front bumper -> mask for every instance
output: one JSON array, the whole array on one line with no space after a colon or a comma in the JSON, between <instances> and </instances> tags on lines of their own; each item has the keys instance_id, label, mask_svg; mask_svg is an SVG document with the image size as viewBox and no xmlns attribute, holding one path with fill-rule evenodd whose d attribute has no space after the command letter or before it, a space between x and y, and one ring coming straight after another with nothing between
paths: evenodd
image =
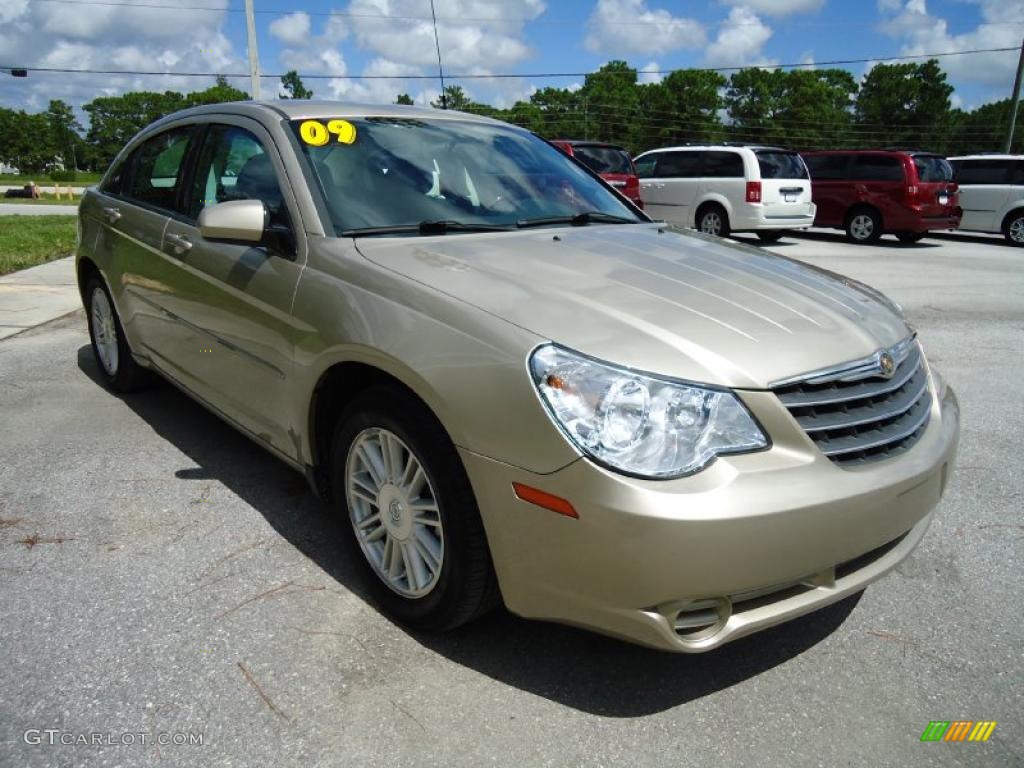
<instances>
[{"instance_id":1,"label":"front bumper","mask_svg":"<svg viewBox=\"0 0 1024 768\"><path fill-rule=\"evenodd\" d=\"M959 408L952 390L946 389L934 399L929 425L920 440L903 455L853 469L839 468L824 457L770 392L743 392L741 396L775 440L769 451L720 458L698 475L671 481L644 481L617 475L582 459L552 474L539 475L462 450L461 454L478 499L506 607L521 616L570 623L664 650L691 652L710 650L729 641L828 605L864 588L903 560L923 537L950 475L959 435ZM579 519L562 516L516 498L511 483L526 484L571 501Z\"/></svg>"}]
</instances>

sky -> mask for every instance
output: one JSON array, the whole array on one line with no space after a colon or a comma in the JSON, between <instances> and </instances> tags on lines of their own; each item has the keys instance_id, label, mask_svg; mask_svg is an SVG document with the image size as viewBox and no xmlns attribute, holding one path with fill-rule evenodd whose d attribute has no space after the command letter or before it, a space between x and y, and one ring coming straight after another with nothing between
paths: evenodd
<instances>
[{"instance_id":1,"label":"sky","mask_svg":"<svg viewBox=\"0 0 1024 768\"><path fill-rule=\"evenodd\" d=\"M582 74L553 78L538 77L543 73L586 73L615 58L641 69L641 81L659 80L658 71L689 67L764 66L1019 46L1024 32L1024 0L706 0L692 3L663 0L434 0L444 71L476 100L505 107L547 85L579 87ZM240 74L229 82L249 91L244 0L0 0L0 66ZM263 98L277 96L280 73L296 68L318 98L391 103L398 93L408 93L420 104L438 97L437 56L429 0L254 0ZM23 79L0 72L0 106L40 111L55 97L78 107L95 97L133 90L200 90L212 84L213 77L31 73ZM941 58L955 91L953 105L970 108L1010 95L1017 61L1016 51ZM856 64L846 67L860 78L871 65ZM507 73L531 75L523 78L489 78ZM485 75L471 80L453 79L458 75ZM379 75L387 79L360 79L360 75Z\"/></svg>"}]
</instances>

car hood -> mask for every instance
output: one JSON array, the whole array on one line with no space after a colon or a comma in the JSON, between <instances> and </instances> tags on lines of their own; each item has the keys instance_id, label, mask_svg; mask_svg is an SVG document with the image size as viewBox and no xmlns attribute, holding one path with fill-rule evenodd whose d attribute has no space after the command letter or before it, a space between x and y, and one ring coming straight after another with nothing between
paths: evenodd
<instances>
[{"instance_id":1,"label":"car hood","mask_svg":"<svg viewBox=\"0 0 1024 768\"><path fill-rule=\"evenodd\" d=\"M356 246L367 259L550 340L583 353L635 369L690 380L740 388L766 389L772 382L867 356L906 337L910 331L893 306L878 293L855 281L757 249L694 234L684 234L656 224L600 225L416 238L359 238Z\"/></svg>"}]
</instances>

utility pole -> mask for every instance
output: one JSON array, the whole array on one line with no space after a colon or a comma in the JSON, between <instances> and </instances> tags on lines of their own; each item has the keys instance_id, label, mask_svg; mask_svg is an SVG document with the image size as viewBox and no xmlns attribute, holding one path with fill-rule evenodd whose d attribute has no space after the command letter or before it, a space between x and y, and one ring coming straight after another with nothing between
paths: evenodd
<instances>
[{"instance_id":1,"label":"utility pole","mask_svg":"<svg viewBox=\"0 0 1024 768\"><path fill-rule=\"evenodd\" d=\"M1011 152L1015 129L1022 81L1022 76L1024 76L1024 41L1022 41L1021 50L1013 89L1013 93L1010 102L1010 113L1009 128L1004 147L1004 151L1007 155Z\"/></svg>"},{"instance_id":2,"label":"utility pole","mask_svg":"<svg viewBox=\"0 0 1024 768\"><path fill-rule=\"evenodd\" d=\"M437 24L433 0L430 0L430 3L432 16L439 71L439 76L441 88L441 100L442 109L447 109L447 98L445 90L443 71Z\"/></svg>"},{"instance_id":3,"label":"utility pole","mask_svg":"<svg viewBox=\"0 0 1024 768\"><path fill-rule=\"evenodd\" d=\"M260 100L259 67L254 15L253 0L246 0L245 5L247 25L247 34L248 54L252 96L253 100Z\"/></svg>"}]
</instances>

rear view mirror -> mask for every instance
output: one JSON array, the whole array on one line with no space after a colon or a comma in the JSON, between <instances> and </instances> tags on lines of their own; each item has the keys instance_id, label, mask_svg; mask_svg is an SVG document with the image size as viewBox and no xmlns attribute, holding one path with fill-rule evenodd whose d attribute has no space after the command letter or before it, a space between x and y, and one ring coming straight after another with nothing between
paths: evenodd
<instances>
[{"instance_id":1,"label":"rear view mirror","mask_svg":"<svg viewBox=\"0 0 1024 768\"><path fill-rule=\"evenodd\" d=\"M200 234L206 239L219 240L231 240L249 242L258 242L263 239L268 219L268 211L262 200L247 199L223 202L206 207L200 212L198 222Z\"/></svg>"}]
</instances>

